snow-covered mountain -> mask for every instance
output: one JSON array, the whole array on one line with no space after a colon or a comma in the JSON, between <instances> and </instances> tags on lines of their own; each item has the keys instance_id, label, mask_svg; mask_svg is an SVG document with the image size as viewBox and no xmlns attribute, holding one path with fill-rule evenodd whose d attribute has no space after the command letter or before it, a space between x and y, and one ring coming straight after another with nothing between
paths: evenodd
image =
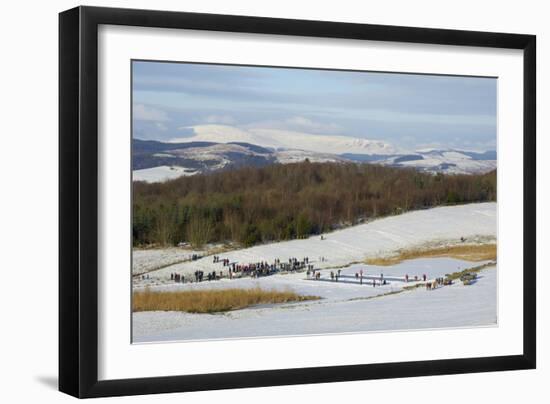
<instances>
[{"instance_id":1,"label":"snow-covered mountain","mask_svg":"<svg viewBox=\"0 0 550 404\"><path fill-rule=\"evenodd\" d=\"M180 177L226 169L248 166L260 167L276 163L286 164L300 162L307 159L312 162L349 162L351 161L334 154L322 153L300 150L278 150L241 142L237 143L218 143L199 141L183 143L166 143L133 139L133 177L135 181L160 182Z\"/></svg>"},{"instance_id":2,"label":"snow-covered mountain","mask_svg":"<svg viewBox=\"0 0 550 404\"><path fill-rule=\"evenodd\" d=\"M307 160L314 162L362 163L377 164L394 167L411 168L431 173L464 174L484 173L496 169L496 152L492 151L482 153L447 149L443 150L433 149L425 149L410 153L367 153L363 150L387 151L391 148L367 147L367 143L361 139L330 137L324 147L313 142L309 145L301 144L299 136L294 147L282 147L283 141L278 142L277 146L263 146L270 139L242 131L228 138L226 132L218 133L210 131L204 136L199 134L180 143L167 143L134 139L132 154L134 181L158 182L185 176L247 166L260 167L276 163L284 164L301 162ZM335 150L346 150L354 141L358 141L353 153L319 152L332 140ZM340 141L347 146L340 149L336 146ZM245 141L261 142L262 146ZM272 144L280 137L271 140ZM223 139L226 142L215 142ZM303 149L298 148L299 144Z\"/></svg>"},{"instance_id":3,"label":"snow-covered mountain","mask_svg":"<svg viewBox=\"0 0 550 404\"><path fill-rule=\"evenodd\" d=\"M355 153L389 155L397 152L390 144L382 141L343 136L317 135L285 130L258 128L242 129L224 125L198 125L190 128L194 131L194 136L183 138L174 139L173 142L203 142L226 143L247 143L277 149L307 150L313 152L334 154Z\"/></svg>"}]
</instances>

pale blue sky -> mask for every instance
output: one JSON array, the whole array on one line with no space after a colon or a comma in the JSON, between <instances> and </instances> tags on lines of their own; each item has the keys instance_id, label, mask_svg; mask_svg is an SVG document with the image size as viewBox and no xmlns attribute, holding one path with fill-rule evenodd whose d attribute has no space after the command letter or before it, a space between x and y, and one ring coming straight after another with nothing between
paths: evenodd
<instances>
[{"instance_id":1,"label":"pale blue sky","mask_svg":"<svg viewBox=\"0 0 550 404\"><path fill-rule=\"evenodd\" d=\"M283 129L315 134L342 135L383 140L400 149L409 150L426 147L448 147L472 150L491 150L496 148L496 78L484 78L297 69L134 61L133 68L134 137L142 139L168 140L193 134L189 126L205 124L220 124L243 128L253 127Z\"/></svg>"}]
</instances>

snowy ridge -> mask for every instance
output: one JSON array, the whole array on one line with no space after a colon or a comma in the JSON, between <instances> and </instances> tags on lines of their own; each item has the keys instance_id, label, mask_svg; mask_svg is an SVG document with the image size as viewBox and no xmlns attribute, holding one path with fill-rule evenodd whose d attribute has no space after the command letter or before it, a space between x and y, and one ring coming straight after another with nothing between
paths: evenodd
<instances>
[{"instance_id":1,"label":"snowy ridge","mask_svg":"<svg viewBox=\"0 0 550 404\"><path fill-rule=\"evenodd\" d=\"M357 138L346 136L318 135L285 130L256 128L244 129L223 125L198 125L191 127L196 135L188 138L173 139L172 142L181 142L204 141L220 143L243 142L278 149L290 149L307 150L320 153L340 154L347 153L380 154L390 154L395 153L394 147L384 141Z\"/></svg>"}]
</instances>

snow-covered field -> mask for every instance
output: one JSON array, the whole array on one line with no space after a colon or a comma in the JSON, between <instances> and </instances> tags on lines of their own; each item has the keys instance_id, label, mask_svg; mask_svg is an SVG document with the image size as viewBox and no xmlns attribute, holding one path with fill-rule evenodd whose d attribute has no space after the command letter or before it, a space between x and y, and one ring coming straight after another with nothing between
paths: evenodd
<instances>
[{"instance_id":1,"label":"snow-covered field","mask_svg":"<svg viewBox=\"0 0 550 404\"><path fill-rule=\"evenodd\" d=\"M307 256L315 268L326 268L346 266L352 263L362 261L370 257L385 255L399 249L439 243L457 243L462 236L469 242L496 240L496 203L481 203L421 210L389 217L325 234L322 241L320 235L305 239L254 246L250 248L226 252L219 255L221 259L227 258L232 262L244 264L266 261L271 263L277 258L284 262L293 257L300 260ZM206 272L225 270L221 263L213 263L212 257L206 257L196 261L187 262L165 267L149 274L153 280L161 282L169 279L171 273L179 273L188 276L199 270Z\"/></svg>"},{"instance_id":2,"label":"snow-covered field","mask_svg":"<svg viewBox=\"0 0 550 404\"><path fill-rule=\"evenodd\" d=\"M182 262L191 260L192 254L197 252L179 248L166 248L164 249L146 249L142 250L136 249L133 250L132 275L138 275L147 273L160 268Z\"/></svg>"},{"instance_id":3,"label":"snow-covered field","mask_svg":"<svg viewBox=\"0 0 550 404\"><path fill-rule=\"evenodd\" d=\"M181 289L244 287L256 287L294 290L300 293L321 296L321 300L307 302L250 308L221 314L195 314L175 312L142 312L133 314L133 330L134 342L166 341L223 338L360 332L386 330L403 330L429 328L483 326L496 325L496 267L489 267L480 273L478 281L472 285L466 286L459 282L429 291L422 287L393 294L412 282L391 281L383 286L376 286L306 280L304 274L276 275L255 280L250 278L207 283L165 286L161 289ZM370 266L362 266L367 274L378 274L383 270L386 277L415 273L420 276L425 273L431 278L442 276L446 273L473 266L472 263L451 259L432 258L405 262L390 269ZM358 267L343 269L342 274L355 272Z\"/></svg>"},{"instance_id":4,"label":"snow-covered field","mask_svg":"<svg viewBox=\"0 0 550 404\"><path fill-rule=\"evenodd\" d=\"M301 294L321 296L321 300L289 304L254 307L221 314L194 314L174 312L142 312L133 314L133 334L135 342L313 334L451 327L463 327L496 324L496 266L482 270L478 282L466 287L460 282L429 291L422 287L412 290L403 290L403 286L415 284L415 275L419 282L425 273L428 280L476 266L480 264L448 258L429 258L406 261L389 268L363 264L364 258L389 254L399 249L431 245L458 244L463 236L467 242L496 242L496 203L482 203L417 211L378 220L326 234L323 240L319 237L263 245L219 254L220 258L243 264L261 261L273 262L276 257L285 263L291 256L300 259L307 257L321 273L321 280L310 280L305 273L278 274L254 279L249 277L198 283L175 283L170 281L170 273L177 273L190 276L198 269L205 271L228 271L221 263L214 263L211 256L190 262L181 262L170 266L169 259L180 259L179 251L163 256L165 250L157 250L156 255L134 253L134 265L150 266L159 260L169 264L163 268L149 272L149 279L134 278L134 290L147 286L159 290L189 290L207 288L240 288L289 289ZM337 273L340 268L341 276L338 282L331 281L330 272ZM355 275L363 270L364 284L360 284ZM381 273L386 281L386 285L380 285ZM372 286L373 277L377 278L377 286ZM403 282L406 274L410 282Z\"/></svg>"}]
</instances>

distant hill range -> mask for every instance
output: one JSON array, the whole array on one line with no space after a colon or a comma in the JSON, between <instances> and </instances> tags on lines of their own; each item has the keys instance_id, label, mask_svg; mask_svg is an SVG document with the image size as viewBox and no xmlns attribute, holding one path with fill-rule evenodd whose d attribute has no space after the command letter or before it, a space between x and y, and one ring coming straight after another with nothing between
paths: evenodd
<instances>
[{"instance_id":1,"label":"distant hill range","mask_svg":"<svg viewBox=\"0 0 550 404\"><path fill-rule=\"evenodd\" d=\"M488 151L483 153L448 149L428 149L404 154L396 153L391 146L375 141L340 137L325 137L323 147L309 147L302 141L298 142L294 148L288 144L262 147L252 143L238 141L230 142L209 141L207 136L200 136L206 140L198 140L196 136L184 142L169 143L149 140L132 139L132 164L134 181L158 182L183 176L248 166L260 167L275 163L284 164L303 161L307 159L312 162L331 162L380 164L385 166L414 168L421 171L455 174L469 174L489 172L496 168L496 151ZM358 153L337 153L350 149L356 139ZM324 150L331 150L331 140L335 151L330 153Z\"/></svg>"}]
</instances>

